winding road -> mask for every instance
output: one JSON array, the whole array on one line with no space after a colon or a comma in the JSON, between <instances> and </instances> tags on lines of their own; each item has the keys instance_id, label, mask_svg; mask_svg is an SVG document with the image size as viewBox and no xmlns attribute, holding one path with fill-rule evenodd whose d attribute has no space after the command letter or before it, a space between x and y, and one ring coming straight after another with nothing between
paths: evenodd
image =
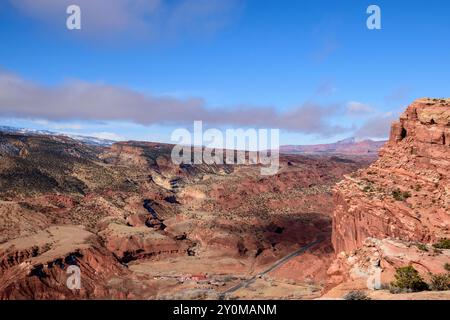
<instances>
[{"instance_id":1,"label":"winding road","mask_svg":"<svg viewBox=\"0 0 450 320\"><path fill-rule=\"evenodd\" d=\"M246 287L252 283L257 279L263 276L276 269L287 262L291 259L298 256L302 254L309 249L324 240L323 238L319 238L312 242L306 245L286 256L274 263L271 267L256 275L249 279L245 280L234 286L221 293L219 297L220 300L223 300L227 294L233 293L242 288Z\"/></svg>"}]
</instances>

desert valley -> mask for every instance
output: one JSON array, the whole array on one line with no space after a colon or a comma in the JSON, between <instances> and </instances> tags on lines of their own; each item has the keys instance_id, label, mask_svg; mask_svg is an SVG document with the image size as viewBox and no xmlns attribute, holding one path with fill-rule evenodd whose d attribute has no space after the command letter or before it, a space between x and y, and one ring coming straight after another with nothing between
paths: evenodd
<instances>
[{"instance_id":1,"label":"desert valley","mask_svg":"<svg viewBox=\"0 0 450 320\"><path fill-rule=\"evenodd\" d=\"M393 292L392 286L398 268L413 267L431 288L436 275L449 274L450 248L446 247L450 234L450 99L419 99L409 106L398 121L393 123L389 141L382 143L348 141L330 146L281 147L280 171L275 176L261 176L258 166L237 165L173 165L170 157L172 145L144 142L118 142L108 146L89 144L65 136L7 132L0 133L0 299L343 299L351 292L360 292L372 299L450 299L450 291L425 290ZM81 289L72 290L67 287L68 267L77 265L81 273ZM375 283L380 280L374 291L367 288L372 278Z\"/></svg>"}]
</instances>

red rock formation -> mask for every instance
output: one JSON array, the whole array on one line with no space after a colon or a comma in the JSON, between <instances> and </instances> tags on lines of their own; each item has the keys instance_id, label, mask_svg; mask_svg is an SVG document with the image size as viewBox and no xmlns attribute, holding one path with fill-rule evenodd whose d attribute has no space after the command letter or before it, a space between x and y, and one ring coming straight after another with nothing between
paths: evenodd
<instances>
[{"instance_id":1,"label":"red rock formation","mask_svg":"<svg viewBox=\"0 0 450 320\"><path fill-rule=\"evenodd\" d=\"M391 283L395 278L396 269L402 267L410 265L414 267L429 284L431 274L446 274L445 264L450 260L450 250L435 250L431 245L413 244L399 240L366 238L361 247L349 253L341 252L332 263L327 272L330 283L342 283L330 291L341 291L340 298L350 291L357 289L367 290L368 288L381 289ZM325 296L332 297L328 292ZM449 297L449 293L447 293L447 300ZM397 295L394 299L398 299Z\"/></svg>"},{"instance_id":2,"label":"red rock formation","mask_svg":"<svg viewBox=\"0 0 450 320\"><path fill-rule=\"evenodd\" d=\"M393 123L389 141L380 152L380 158L368 168L347 176L335 187L334 194L336 206L333 216L333 244L336 252L349 251L359 248L367 237L382 239L389 237L410 241L433 242L438 238L450 237L450 99L419 99L409 106L401 116L400 121Z\"/></svg>"},{"instance_id":3,"label":"red rock formation","mask_svg":"<svg viewBox=\"0 0 450 320\"><path fill-rule=\"evenodd\" d=\"M203 298L204 289L212 297L236 284L246 277L268 268L279 260L322 235L329 235L331 231L332 200L330 196L331 187L345 175L367 165L373 157L281 155L278 175L261 178L259 166L175 165L171 160L171 146L136 142L118 143L109 148L87 146L65 138L0 135L0 299L96 299ZM317 286L308 286L318 295L326 274L323 269L333 257L328 237L320 251L298 259L296 263L273 275L282 281L317 282ZM269 295L261 295L259 290L244 297L259 298L292 297L290 289L303 286L286 285L286 290L277 289L272 294L272 283L263 279ZM69 278L69 265L78 265L81 273L81 289L69 289L66 282ZM208 280L195 283L184 282L184 276L208 274ZM304 297L304 289L299 289L299 296ZM29 152L20 152L25 147Z\"/></svg>"},{"instance_id":4,"label":"red rock formation","mask_svg":"<svg viewBox=\"0 0 450 320\"><path fill-rule=\"evenodd\" d=\"M163 232L159 232L152 228L147 226L135 227L112 223L105 230L100 233L104 240L106 248L116 256L120 261L127 262L141 258L145 258L168 254L187 255L188 248L193 244L189 241L178 241L173 237Z\"/></svg>"},{"instance_id":5,"label":"red rock formation","mask_svg":"<svg viewBox=\"0 0 450 320\"><path fill-rule=\"evenodd\" d=\"M115 289L107 284L110 279L128 275L128 271L119 264L112 254L105 249L99 244L95 235L77 226L54 226L27 237L15 239L0 245L0 300L7 299L76 299L99 298L126 298L126 293ZM69 289L66 283L69 277L68 270L69 265L77 265L80 271L81 289Z\"/></svg>"}]
</instances>

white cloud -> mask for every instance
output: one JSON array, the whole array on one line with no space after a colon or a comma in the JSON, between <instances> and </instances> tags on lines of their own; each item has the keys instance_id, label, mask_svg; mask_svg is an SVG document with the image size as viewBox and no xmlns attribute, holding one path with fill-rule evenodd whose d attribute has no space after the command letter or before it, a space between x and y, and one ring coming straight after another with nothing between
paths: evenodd
<instances>
[{"instance_id":1,"label":"white cloud","mask_svg":"<svg viewBox=\"0 0 450 320\"><path fill-rule=\"evenodd\" d=\"M290 131L323 136L328 136L338 133L347 132L351 129L335 124L330 121L335 115L341 115L345 111L338 105L332 105L324 106L312 103L306 103L295 107L285 112L280 112L276 107L268 106L232 106L210 109L202 98L190 98L184 99L147 95L125 87L121 87L100 83L92 83L80 81L73 81L56 86L44 86L24 79L16 75L0 72L0 115L8 117L15 117L31 119L43 119L53 122L65 122L97 120L104 121L129 121L137 124L148 125L156 124L163 125L179 125L191 124L196 120L201 120L210 125L229 125L243 127L274 128L284 129Z\"/></svg>"},{"instance_id":2,"label":"white cloud","mask_svg":"<svg viewBox=\"0 0 450 320\"><path fill-rule=\"evenodd\" d=\"M390 111L370 118L356 133L355 136L359 138L386 139L389 135L390 129L393 121L397 120L398 116L394 111Z\"/></svg>"},{"instance_id":3,"label":"white cloud","mask_svg":"<svg viewBox=\"0 0 450 320\"><path fill-rule=\"evenodd\" d=\"M45 126L49 129L58 130L80 130L84 128L85 128L85 126L79 123L65 123L53 122L46 120L40 119L36 119L38 120L32 120L33 123L43 126Z\"/></svg>"},{"instance_id":4,"label":"white cloud","mask_svg":"<svg viewBox=\"0 0 450 320\"><path fill-rule=\"evenodd\" d=\"M95 133L86 134L86 136L88 136L100 139L110 140L117 141L121 141L126 140L124 137L113 132L93 132Z\"/></svg>"},{"instance_id":5,"label":"white cloud","mask_svg":"<svg viewBox=\"0 0 450 320\"><path fill-rule=\"evenodd\" d=\"M9 0L18 11L30 17L54 26L59 25L64 26L67 18L66 9L68 5L77 4L81 9L82 28L76 33L84 35L93 36L97 39L119 36L134 37L144 37L148 39L158 39L164 37L171 37L181 34L204 33L211 33L223 27L233 15L239 6L239 1L235 0L179 0L173 1L159 0L40 0Z\"/></svg>"},{"instance_id":6,"label":"white cloud","mask_svg":"<svg viewBox=\"0 0 450 320\"><path fill-rule=\"evenodd\" d=\"M374 111L372 107L370 105L355 101L351 101L347 103L347 110L348 114L353 115L359 115L366 114L370 113Z\"/></svg>"}]
</instances>

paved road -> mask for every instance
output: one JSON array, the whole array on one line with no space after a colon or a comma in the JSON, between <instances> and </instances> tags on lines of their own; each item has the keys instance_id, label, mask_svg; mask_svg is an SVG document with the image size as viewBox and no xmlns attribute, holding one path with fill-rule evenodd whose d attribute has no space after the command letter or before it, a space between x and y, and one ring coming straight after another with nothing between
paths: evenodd
<instances>
[{"instance_id":1,"label":"paved road","mask_svg":"<svg viewBox=\"0 0 450 320\"><path fill-rule=\"evenodd\" d=\"M298 256L302 254L309 249L324 240L320 238L313 242L295 251L279 260L275 263L269 268L247 280L245 280L236 285L232 287L220 294L219 299L222 300L224 299L226 295L235 292L241 288L246 287L252 283L258 278L260 278L270 272L276 269L291 259Z\"/></svg>"}]
</instances>

